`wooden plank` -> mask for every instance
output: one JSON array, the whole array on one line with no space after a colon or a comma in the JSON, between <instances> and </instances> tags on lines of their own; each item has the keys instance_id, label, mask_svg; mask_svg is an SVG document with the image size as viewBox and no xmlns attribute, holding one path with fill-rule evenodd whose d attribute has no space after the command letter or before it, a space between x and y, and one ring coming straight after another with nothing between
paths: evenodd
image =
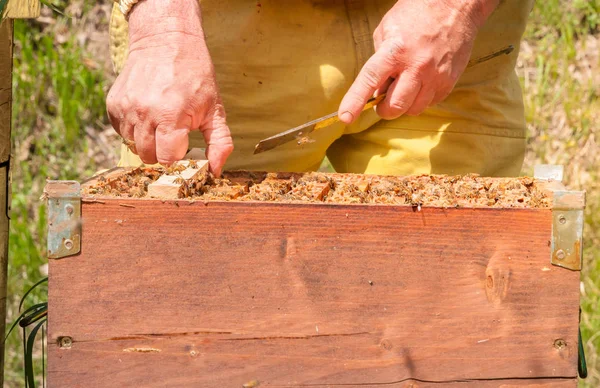
<instances>
[{"instance_id":1,"label":"wooden plank","mask_svg":"<svg viewBox=\"0 0 600 388\"><path fill-rule=\"evenodd\" d=\"M12 59L13 21L7 19L0 23L0 333L5 333L6 311L7 285L8 247L9 225L8 211L9 205L10 149L12 87ZM0 341L0 365L4 365L4 341ZM0 372L0 386L3 386L3 368Z\"/></svg>"},{"instance_id":2,"label":"wooden plank","mask_svg":"<svg viewBox=\"0 0 600 388\"><path fill-rule=\"evenodd\" d=\"M80 256L50 261L48 378L50 386L238 387L257 379L263 387L361 385L388 384L392 386L427 386L428 382L450 382L472 386L576 386L579 273L549 265L552 214L550 209L444 209L395 206L167 201L107 199L102 203L83 203L83 242ZM72 347L60 348L58 344L64 335L73 339Z\"/></svg>"},{"instance_id":3,"label":"wooden plank","mask_svg":"<svg viewBox=\"0 0 600 388\"><path fill-rule=\"evenodd\" d=\"M179 166L186 168L181 171L172 173L171 174L167 173L159 177L159 179L148 186L148 196L154 198L177 199L182 195L181 190L184 185L188 184L193 180L200 179L201 175L207 173L209 164L207 160L197 161L198 162L182 161L175 164L175 169Z\"/></svg>"},{"instance_id":4,"label":"wooden plank","mask_svg":"<svg viewBox=\"0 0 600 388\"><path fill-rule=\"evenodd\" d=\"M35 18L40 17L41 5L39 0L9 0L7 5L6 16L13 19Z\"/></svg>"},{"instance_id":5,"label":"wooden plank","mask_svg":"<svg viewBox=\"0 0 600 388\"><path fill-rule=\"evenodd\" d=\"M8 160L11 151L10 142L10 138L12 90L12 60L13 22L10 20L6 20L0 24L0 162L4 162Z\"/></svg>"},{"instance_id":6,"label":"wooden plank","mask_svg":"<svg viewBox=\"0 0 600 388\"><path fill-rule=\"evenodd\" d=\"M205 148L193 148L185 155L184 159L193 160L206 160Z\"/></svg>"}]
</instances>

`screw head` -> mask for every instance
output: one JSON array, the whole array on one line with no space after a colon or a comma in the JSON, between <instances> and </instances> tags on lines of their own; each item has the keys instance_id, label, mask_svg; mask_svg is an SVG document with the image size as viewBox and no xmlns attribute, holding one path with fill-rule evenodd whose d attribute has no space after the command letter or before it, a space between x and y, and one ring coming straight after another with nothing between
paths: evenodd
<instances>
[{"instance_id":1,"label":"screw head","mask_svg":"<svg viewBox=\"0 0 600 388\"><path fill-rule=\"evenodd\" d=\"M60 348L71 348L72 344L72 338L70 337L61 337L60 336L59 343Z\"/></svg>"},{"instance_id":2,"label":"screw head","mask_svg":"<svg viewBox=\"0 0 600 388\"><path fill-rule=\"evenodd\" d=\"M559 218L559 223L564 225L565 223L566 225L567 220L565 216L564 215L560 215Z\"/></svg>"},{"instance_id":3,"label":"screw head","mask_svg":"<svg viewBox=\"0 0 600 388\"><path fill-rule=\"evenodd\" d=\"M69 216L73 214L74 212L74 208L71 204L67 204L66 206L65 204L65 209L67 213Z\"/></svg>"},{"instance_id":4,"label":"screw head","mask_svg":"<svg viewBox=\"0 0 600 388\"><path fill-rule=\"evenodd\" d=\"M70 239L66 239L64 242L64 246L67 250L71 250L73 247L73 241Z\"/></svg>"},{"instance_id":5,"label":"screw head","mask_svg":"<svg viewBox=\"0 0 600 388\"><path fill-rule=\"evenodd\" d=\"M563 339L558 339L554 341L554 347L559 350L561 350L567 346L567 344L565 340Z\"/></svg>"},{"instance_id":6,"label":"screw head","mask_svg":"<svg viewBox=\"0 0 600 388\"><path fill-rule=\"evenodd\" d=\"M389 340L385 339L381 341L380 346L384 348L386 350L390 351L393 347L392 343Z\"/></svg>"},{"instance_id":7,"label":"screw head","mask_svg":"<svg viewBox=\"0 0 600 388\"><path fill-rule=\"evenodd\" d=\"M555 255L558 260L562 260L565 259L566 255L566 254L563 249L558 249L560 250L556 251Z\"/></svg>"}]
</instances>

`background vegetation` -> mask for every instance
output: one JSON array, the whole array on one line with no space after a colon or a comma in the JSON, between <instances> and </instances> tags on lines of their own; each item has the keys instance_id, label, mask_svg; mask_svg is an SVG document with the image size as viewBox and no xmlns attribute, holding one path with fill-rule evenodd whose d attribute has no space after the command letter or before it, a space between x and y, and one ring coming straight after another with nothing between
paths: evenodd
<instances>
[{"instance_id":1,"label":"background vegetation","mask_svg":"<svg viewBox=\"0 0 600 388\"><path fill-rule=\"evenodd\" d=\"M531 174L534 164L543 163L561 164L566 166L566 182L572 189L587 190L587 202L584 232L584 269L581 274L581 305L583 310L581 327L590 376L579 384L583 387L600 387L600 153L600 0L549 0L544 2L537 2L527 33L519 67L524 92L529 132L529 150L524 173Z\"/></svg>"},{"instance_id":2,"label":"background vegetation","mask_svg":"<svg viewBox=\"0 0 600 388\"><path fill-rule=\"evenodd\" d=\"M13 172L9 280L9 323L16 317L20 297L33 284L47 274L45 254L45 207L40 199L46 176L55 179L77 179L90 175L99 168L113 166L116 162L114 151L118 142L107 120L104 106L106 93L114 78L107 54L108 43L107 26L112 1L83 0L74 1L48 0L64 16L45 7L42 17L34 21L16 21L15 26L15 58L13 132ZM599 136L600 112L600 0L549 0L536 3L519 59L518 70L524 90L529 134L529 150L523 174L532 175L534 163L562 164L566 166L566 181L571 188L587 190L588 194L585 231L584 269L581 274L582 314L582 331L590 376L579 385L587 387L600 387L600 151ZM7 344L6 387L23 387L20 334L13 334ZM45 290L41 289L34 294L31 303L45 300Z\"/></svg>"}]
</instances>

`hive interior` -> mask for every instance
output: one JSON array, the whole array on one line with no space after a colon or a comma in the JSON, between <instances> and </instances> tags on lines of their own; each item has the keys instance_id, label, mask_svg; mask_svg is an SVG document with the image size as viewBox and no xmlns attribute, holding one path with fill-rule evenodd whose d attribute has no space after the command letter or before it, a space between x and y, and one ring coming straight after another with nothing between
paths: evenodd
<instances>
[{"instance_id":1,"label":"hive interior","mask_svg":"<svg viewBox=\"0 0 600 388\"><path fill-rule=\"evenodd\" d=\"M379 204L445 207L461 207L546 208L551 206L552 198L542 182L529 177L509 178L493 178L470 175L459 176L433 175L405 176L406 177L311 172L307 173L278 173L235 171L225 171L221 177L216 177L209 173L190 181L181 180L182 186L179 192L179 199L205 201L254 201L359 204ZM98 176L82 186L82 196L89 198L111 197L116 198L148 198L147 187L164 173L177 174L178 170L143 167Z\"/></svg>"}]
</instances>

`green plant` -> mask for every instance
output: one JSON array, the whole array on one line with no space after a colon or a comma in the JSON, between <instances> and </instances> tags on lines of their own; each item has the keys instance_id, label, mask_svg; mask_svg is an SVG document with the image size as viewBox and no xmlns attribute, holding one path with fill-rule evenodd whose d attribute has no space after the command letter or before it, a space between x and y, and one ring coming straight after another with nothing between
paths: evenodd
<instances>
[{"instance_id":1,"label":"green plant","mask_svg":"<svg viewBox=\"0 0 600 388\"><path fill-rule=\"evenodd\" d=\"M35 20L14 20L15 49L13 85L12 172L12 194L9 254L7 314L9 322L13 322L19 314L19 297L27 291L27 286L46 274L46 204L40 200L47 176L53 179L76 179L93 174L99 168L95 156L97 151L94 147L92 137L107 125L104 101L107 87L103 70L97 66L76 39L73 20L59 15L53 24L41 23ZM23 354L20 335L12 334L6 341L5 384L10 387L22 387L23 364ZM28 295L28 300L32 305L46 301L45 288L37 287ZM43 374L42 363L34 363L33 368L39 384ZM54 5L64 11L67 1L51 1ZM40 351L37 343L33 350L37 357ZM96 4L89 0L89 5Z\"/></svg>"},{"instance_id":2,"label":"green plant","mask_svg":"<svg viewBox=\"0 0 600 388\"><path fill-rule=\"evenodd\" d=\"M525 36L524 49L519 59L521 64L518 70L523 86L528 133L528 150L524 173L531 174L535 164L546 163L565 165L565 182L571 189L587 191L584 233L584 265L581 274L581 334L588 364L588 378L580 380L580 387L600 387L600 361L599 357L600 341L600 173L597 167L600 163L600 149L597 142L598 134L594 124L600 122L600 102L597 83L590 75L598 71L598 61L594 60L600 40L599 23L600 0L550 0L536 3Z\"/></svg>"},{"instance_id":3,"label":"green plant","mask_svg":"<svg viewBox=\"0 0 600 388\"><path fill-rule=\"evenodd\" d=\"M43 386L45 386L45 372L44 374L45 352L44 346L45 338L45 326L47 322L48 302L43 302L34 304L22 312L20 312L28 296L40 285L47 282L48 278L46 277L35 284L29 289L21 299L19 306L20 315L16 319L8 331L4 341L6 341L17 324L23 329L23 364L25 388L36 388L35 380L36 376L33 365L34 351L34 346L40 327L42 330L42 376ZM33 327L28 336L27 330L31 325Z\"/></svg>"},{"instance_id":4,"label":"green plant","mask_svg":"<svg viewBox=\"0 0 600 388\"><path fill-rule=\"evenodd\" d=\"M6 4L7 6L8 1L9 0L0 0L0 19L2 19L4 15L4 11Z\"/></svg>"}]
</instances>

